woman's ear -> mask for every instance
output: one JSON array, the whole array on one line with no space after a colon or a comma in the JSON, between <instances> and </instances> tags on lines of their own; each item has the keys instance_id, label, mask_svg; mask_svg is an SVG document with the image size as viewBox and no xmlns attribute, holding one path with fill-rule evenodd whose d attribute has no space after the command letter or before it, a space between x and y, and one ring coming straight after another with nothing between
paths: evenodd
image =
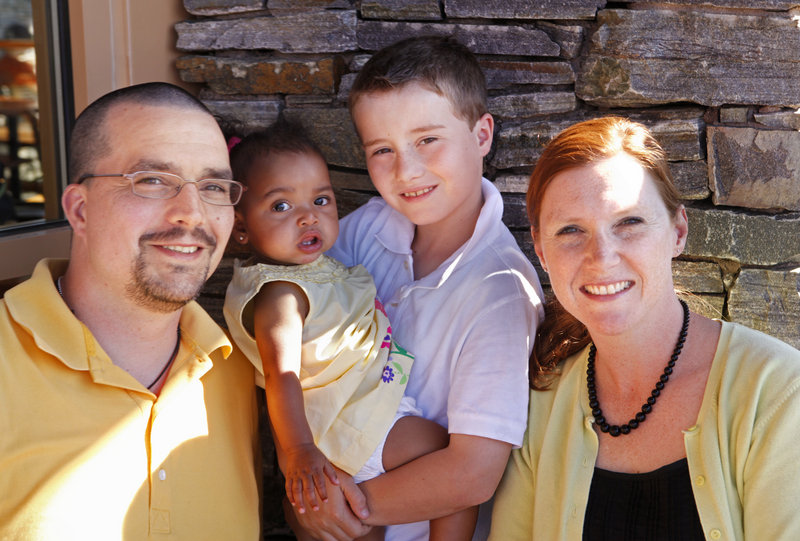
<instances>
[{"instance_id":1,"label":"woman's ear","mask_svg":"<svg viewBox=\"0 0 800 541\"><path fill-rule=\"evenodd\" d=\"M71 183L65 188L61 199L61 203L66 217L74 233L78 235L82 235L85 229L86 223L86 215L87 211L86 206L87 192L86 186L81 184Z\"/></svg>"},{"instance_id":2,"label":"woman's ear","mask_svg":"<svg viewBox=\"0 0 800 541\"><path fill-rule=\"evenodd\" d=\"M530 230L534 245L534 249L540 264L540 265L545 272L549 272L548 271L546 263L537 234L533 226Z\"/></svg>"},{"instance_id":3,"label":"woman's ear","mask_svg":"<svg viewBox=\"0 0 800 541\"><path fill-rule=\"evenodd\" d=\"M676 235L676 240L673 252L673 257L676 257L682 253L685 247L688 235L688 219L684 205L680 205L676 212L674 223Z\"/></svg>"},{"instance_id":4,"label":"woman's ear","mask_svg":"<svg viewBox=\"0 0 800 541\"><path fill-rule=\"evenodd\" d=\"M243 245L247 245L249 241L247 230L241 214L239 210L235 211L235 216L232 234L233 237L236 242Z\"/></svg>"}]
</instances>

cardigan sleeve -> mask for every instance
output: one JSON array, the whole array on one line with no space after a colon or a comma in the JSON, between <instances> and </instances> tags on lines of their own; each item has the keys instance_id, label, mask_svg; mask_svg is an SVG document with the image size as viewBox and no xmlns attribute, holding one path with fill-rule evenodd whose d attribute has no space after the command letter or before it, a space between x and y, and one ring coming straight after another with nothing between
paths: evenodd
<instances>
[{"instance_id":1,"label":"cardigan sleeve","mask_svg":"<svg viewBox=\"0 0 800 541\"><path fill-rule=\"evenodd\" d=\"M800 379L790 379L769 408L763 412L754 428L740 489L742 495L744 539L768 539L772 541L786 541L800 539L800 514L797 509L800 504L800 447L797 440L800 427Z\"/></svg>"}]
</instances>

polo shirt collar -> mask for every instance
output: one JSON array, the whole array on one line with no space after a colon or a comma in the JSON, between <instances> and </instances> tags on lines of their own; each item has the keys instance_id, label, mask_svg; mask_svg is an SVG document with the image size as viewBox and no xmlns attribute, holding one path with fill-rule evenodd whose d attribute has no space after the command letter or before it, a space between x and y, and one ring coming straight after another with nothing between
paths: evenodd
<instances>
[{"instance_id":1,"label":"polo shirt collar","mask_svg":"<svg viewBox=\"0 0 800 541\"><path fill-rule=\"evenodd\" d=\"M494 184L485 178L482 178L482 193L484 201L473 233L467 242L457 250L434 272L418 281L418 285L427 285L431 287L440 287L456 269L460 265L467 262L479 253L487 243L491 243L494 238L498 233L497 223L502 221L503 209L503 203L502 196ZM389 217L377 232L376 238L387 249L393 252L410 256L415 227L407 218L387 205L390 211Z\"/></svg>"},{"instance_id":2,"label":"polo shirt collar","mask_svg":"<svg viewBox=\"0 0 800 541\"><path fill-rule=\"evenodd\" d=\"M101 356L108 359L88 329L72 313L56 289L55 280L66 271L68 260L43 259L37 264L30 279L7 291L5 295L5 303L13 319L28 331L39 348L58 359L73 370L95 370L94 363L90 363L90 356ZM232 350L231 344L224 332L196 302L191 302L183 308L180 320L182 340L194 349L196 355L206 358L217 349L221 349L223 357L227 358Z\"/></svg>"}]
</instances>

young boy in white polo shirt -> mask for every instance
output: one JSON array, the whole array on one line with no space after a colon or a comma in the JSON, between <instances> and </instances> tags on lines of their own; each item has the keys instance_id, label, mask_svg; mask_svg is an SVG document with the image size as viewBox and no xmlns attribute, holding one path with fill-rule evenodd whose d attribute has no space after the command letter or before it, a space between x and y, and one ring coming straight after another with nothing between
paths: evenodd
<instances>
[{"instance_id":1,"label":"young boy in white polo shirt","mask_svg":"<svg viewBox=\"0 0 800 541\"><path fill-rule=\"evenodd\" d=\"M364 149L370 177L382 197L373 199L341 221L340 236L329 254L348 265L363 264L373 276L400 343L409 344L417 357L406 392L416 399L425 416L449 429L449 447L424 456L359 486L366 496L369 512L364 524L381 525L422 521L487 501L495 491L512 448L520 446L526 426L528 390L527 365L537 323L543 315L541 287L532 266L502 221L502 197L492 183L482 177L483 159L492 146L494 120L487 111L485 78L473 53L450 37L423 37L404 40L379 51L364 65L351 90L349 107ZM388 527L387 540L427 539L427 522ZM331 533L325 521L344 509L326 509L301 519L311 531ZM475 538L486 538L488 522L479 525Z\"/></svg>"}]
</instances>

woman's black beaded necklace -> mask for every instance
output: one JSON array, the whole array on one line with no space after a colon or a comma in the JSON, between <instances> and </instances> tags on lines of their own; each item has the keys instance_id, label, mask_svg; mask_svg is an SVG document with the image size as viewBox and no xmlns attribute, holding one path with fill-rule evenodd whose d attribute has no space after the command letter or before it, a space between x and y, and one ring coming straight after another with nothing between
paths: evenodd
<instances>
[{"instance_id":1,"label":"woman's black beaded necklace","mask_svg":"<svg viewBox=\"0 0 800 541\"><path fill-rule=\"evenodd\" d=\"M596 423L603 433L608 433L614 437L625 434L638 427L640 423L644 422L669 378L679 357L688 333L690 314L688 306L685 301L680 300L684 312L683 324L674 351L667 365L647 400L633 419L622 425L609 425L602 414L595 385L595 370L594 366L596 351L595 345L591 344L588 357L587 370L587 386L590 406Z\"/></svg>"}]
</instances>

